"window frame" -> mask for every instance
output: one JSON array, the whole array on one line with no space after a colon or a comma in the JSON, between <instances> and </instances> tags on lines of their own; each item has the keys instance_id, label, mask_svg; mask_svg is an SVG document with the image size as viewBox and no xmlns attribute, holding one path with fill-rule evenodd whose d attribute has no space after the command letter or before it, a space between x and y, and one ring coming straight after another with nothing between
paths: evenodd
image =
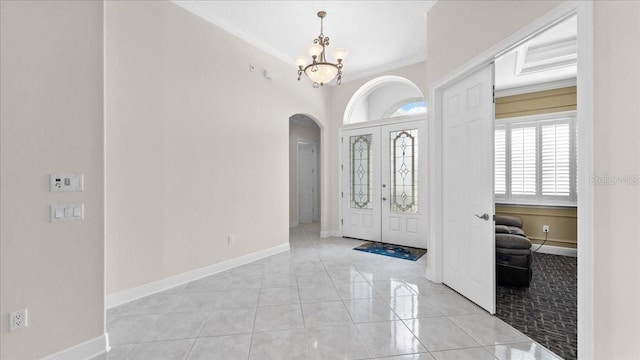
<instances>
[{"instance_id":1,"label":"window frame","mask_svg":"<svg viewBox=\"0 0 640 360\"><path fill-rule=\"evenodd\" d=\"M494 188L494 197L496 204L517 205L556 206L577 207L577 125L577 111L558 112L499 119L495 119L494 132L494 138L497 129L505 129L505 194L496 194ZM568 122L570 131L569 146L570 151L569 160L569 196L553 195L542 195L542 126L552 124L562 124ZM533 125L536 130L536 195L512 195L512 169L511 128L531 127ZM495 174L495 143L494 145L494 178Z\"/></svg>"}]
</instances>

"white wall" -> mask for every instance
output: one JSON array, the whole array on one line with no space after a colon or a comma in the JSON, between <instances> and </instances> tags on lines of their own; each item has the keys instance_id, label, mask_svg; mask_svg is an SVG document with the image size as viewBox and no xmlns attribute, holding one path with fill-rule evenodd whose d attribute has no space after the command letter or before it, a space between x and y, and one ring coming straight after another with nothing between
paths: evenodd
<instances>
[{"instance_id":1,"label":"white wall","mask_svg":"<svg viewBox=\"0 0 640 360\"><path fill-rule=\"evenodd\" d=\"M598 1L594 3L595 109L594 176L640 176L639 147L638 143L640 110L638 99L640 92L640 70L638 66L640 47L637 36L640 31L640 1ZM640 310L637 306L637 300L640 295L640 264L637 259L640 252L640 227L637 220L640 216L640 184L608 186L594 186L595 234L595 263L593 267L595 279L594 359L635 359L638 355L637 339L640 339ZM439 1L428 14L428 79L431 84L561 3L557 1L516 1L508 2L478 1Z\"/></svg>"},{"instance_id":2,"label":"white wall","mask_svg":"<svg viewBox=\"0 0 640 360\"><path fill-rule=\"evenodd\" d=\"M0 188L1 205L0 214L0 359L37 359L104 334L104 242L103 79L103 6L101 2L51 1L0 1L0 115L1 143ZM48 175L52 173L68 173L85 174L85 192L50 193ZM85 221L50 224L50 204L83 202L85 207ZM8 312L28 307L29 326L16 332L8 332Z\"/></svg>"},{"instance_id":3,"label":"white wall","mask_svg":"<svg viewBox=\"0 0 640 360\"><path fill-rule=\"evenodd\" d=\"M310 140L316 142L318 155L322 153L321 140L321 131L318 126L312 127L291 121L289 127L289 204L290 214L289 219L291 224L298 224L298 194L297 190L298 186L298 140ZM321 192L322 184L320 171L316 172L318 188L316 190Z\"/></svg>"},{"instance_id":4,"label":"white wall","mask_svg":"<svg viewBox=\"0 0 640 360\"><path fill-rule=\"evenodd\" d=\"M634 176L640 182L640 45L640 1L623 1L601 2L594 2L595 26L594 62L595 66L594 164L594 175L616 177ZM594 187L595 272L595 359L637 359L640 352L638 341L640 337L640 309L637 302L640 297L640 262L638 256L640 248L640 185L637 181L633 184L599 185Z\"/></svg>"},{"instance_id":5,"label":"white wall","mask_svg":"<svg viewBox=\"0 0 640 360\"><path fill-rule=\"evenodd\" d=\"M339 223L339 208L340 204L339 191L340 172L339 169L341 161L338 158L338 148L339 144L338 131L343 125L344 113L348 103L356 91L369 81L381 76L392 75L403 77L414 82L423 93L427 95L426 74L427 66L425 62L422 62L356 80L350 81L339 86L332 86L330 92L330 104L329 111L330 127L325 132L326 142L328 145L324 153L327 157L328 167L329 171L327 176L328 184L326 188L327 192L331 194L328 200L327 213L328 213L326 225L323 220L323 230L336 232L340 230Z\"/></svg>"},{"instance_id":6,"label":"white wall","mask_svg":"<svg viewBox=\"0 0 640 360\"><path fill-rule=\"evenodd\" d=\"M294 67L270 56L172 3L155 1L131 2L106 2L106 170L106 247L107 295L288 242L289 214L289 181L289 117L298 112L311 115L325 123L325 89L313 89L309 83L298 82ZM261 75L264 68L275 74L270 81ZM235 235L235 242L227 246L226 235ZM256 72L249 72L249 62L256 64Z\"/></svg>"}]
</instances>

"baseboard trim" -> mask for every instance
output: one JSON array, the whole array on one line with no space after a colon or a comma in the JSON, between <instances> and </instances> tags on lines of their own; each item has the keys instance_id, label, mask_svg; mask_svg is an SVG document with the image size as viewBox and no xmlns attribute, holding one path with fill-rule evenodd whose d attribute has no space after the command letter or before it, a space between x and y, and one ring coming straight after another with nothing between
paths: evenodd
<instances>
[{"instance_id":1,"label":"baseboard trim","mask_svg":"<svg viewBox=\"0 0 640 360\"><path fill-rule=\"evenodd\" d=\"M291 245L287 242L276 246L255 252L198 269L170 277L109 295L106 298L106 308L109 309L141 298L150 295L196 280L239 266L243 265L289 250Z\"/></svg>"},{"instance_id":2,"label":"baseboard trim","mask_svg":"<svg viewBox=\"0 0 640 360\"><path fill-rule=\"evenodd\" d=\"M291 222L290 223L290 228L291 228L295 227L299 225L298 221L293 221Z\"/></svg>"},{"instance_id":3,"label":"baseboard trim","mask_svg":"<svg viewBox=\"0 0 640 360\"><path fill-rule=\"evenodd\" d=\"M572 257L577 257L577 249L573 248L568 248L548 245L544 245L536 252L548 254L567 256ZM532 250L536 249L540 246L533 243Z\"/></svg>"},{"instance_id":4,"label":"baseboard trim","mask_svg":"<svg viewBox=\"0 0 640 360\"><path fill-rule=\"evenodd\" d=\"M108 338L108 334L105 334L73 346L42 358L41 360L88 360L108 352L110 350Z\"/></svg>"}]
</instances>

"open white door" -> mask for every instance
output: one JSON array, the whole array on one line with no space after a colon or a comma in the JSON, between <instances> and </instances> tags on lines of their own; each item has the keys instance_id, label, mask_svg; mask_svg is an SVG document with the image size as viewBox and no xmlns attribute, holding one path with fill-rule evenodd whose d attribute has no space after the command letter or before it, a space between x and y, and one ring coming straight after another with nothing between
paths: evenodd
<instances>
[{"instance_id":1,"label":"open white door","mask_svg":"<svg viewBox=\"0 0 640 360\"><path fill-rule=\"evenodd\" d=\"M443 188L442 196L443 240L443 282L491 313L495 313L495 255L493 173L494 108L493 99L493 63L445 89L442 94L443 154L442 174Z\"/></svg>"}]
</instances>

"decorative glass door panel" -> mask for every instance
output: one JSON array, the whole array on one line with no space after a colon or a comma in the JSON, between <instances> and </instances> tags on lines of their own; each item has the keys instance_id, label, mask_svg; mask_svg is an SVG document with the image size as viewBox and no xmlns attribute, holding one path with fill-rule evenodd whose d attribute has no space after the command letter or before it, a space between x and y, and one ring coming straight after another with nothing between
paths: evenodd
<instances>
[{"instance_id":1,"label":"decorative glass door panel","mask_svg":"<svg viewBox=\"0 0 640 360\"><path fill-rule=\"evenodd\" d=\"M350 151L349 155L350 163L350 207L360 209L372 209L372 173L371 171L373 159L371 149L372 134L350 136Z\"/></svg>"},{"instance_id":2,"label":"decorative glass door panel","mask_svg":"<svg viewBox=\"0 0 640 360\"><path fill-rule=\"evenodd\" d=\"M390 204L392 212L411 213L418 213L418 129L409 129L411 130L390 131L390 163L390 187L391 191Z\"/></svg>"}]
</instances>

